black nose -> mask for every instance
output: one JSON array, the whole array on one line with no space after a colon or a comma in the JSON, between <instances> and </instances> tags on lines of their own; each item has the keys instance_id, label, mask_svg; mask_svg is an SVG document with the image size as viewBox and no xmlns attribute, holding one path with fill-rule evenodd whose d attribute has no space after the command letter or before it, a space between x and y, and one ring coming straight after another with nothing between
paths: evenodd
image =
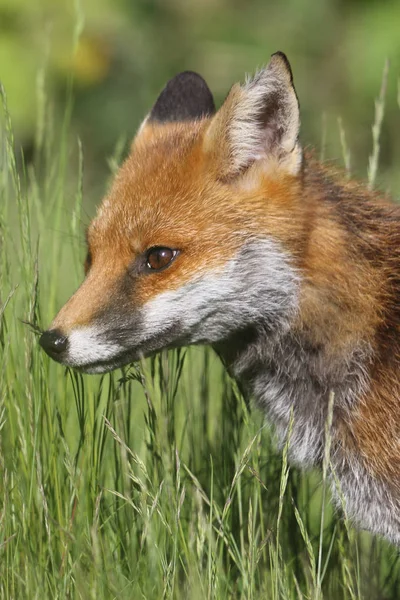
<instances>
[{"instance_id":1,"label":"black nose","mask_svg":"<svg viewBox=\"0 0 400 600\"><path fill-rule=\"evenodd\" d=\"M59 330L55 329L50 330L46 331L40 336L39 342L43 349L52 357L60 355L67 350L68 345L68 341L67 337L62 334Z\"/></svg>"}]
</instances>

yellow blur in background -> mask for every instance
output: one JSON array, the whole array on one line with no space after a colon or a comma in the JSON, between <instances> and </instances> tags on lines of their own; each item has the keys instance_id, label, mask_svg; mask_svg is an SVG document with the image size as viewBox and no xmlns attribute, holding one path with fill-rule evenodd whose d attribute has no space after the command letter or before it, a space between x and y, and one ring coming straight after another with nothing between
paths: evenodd
<instances>
[{"instance_id":1,"label":"yellow blur in background","mask_svg":"<svg viewBox=\"0 0 400 600\"><path fill-rule=\"evenodd\" d=\"M86 161L85 194L97 201L101 192L95 187L100 172L104 174L107 160L119 139L130 140L166 81L177 72L188 69L200 72L209 83L218 105L233 83L267 62L271 53L281 49L287 54L292 65L302 111L302 144L320 147L325 142L324 155L342 162L338 117L342 121L351 155L351 170L357 177L365 178L372 145L371 127L374 119L374 100L378 96L385 58L389 58L391 64L381 142L381 152L378 185L398 196L400 189L400 105L398 84L400 73L400 2L396 0L289 0L278 2L259 0L55 0L0 0L0 79L5 87L18 143L22 145L28 160L37 121L37 98L39 86L43 85L49 101L61 123L69 82L74 82L73 130L82 140Z\"/></svg>"}]
</instances>

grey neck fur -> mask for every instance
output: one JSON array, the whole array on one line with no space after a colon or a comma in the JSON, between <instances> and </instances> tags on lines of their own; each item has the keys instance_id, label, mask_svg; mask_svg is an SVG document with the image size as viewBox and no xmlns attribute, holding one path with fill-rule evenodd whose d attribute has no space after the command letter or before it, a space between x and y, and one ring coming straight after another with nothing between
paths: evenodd
<instances>
[{"instance_id":1,"label":"grey neck fur","mask_svg":"<svg viewBox=\"0 0 400 600\"><path fill-rule=\"evenodd\" d=\"M336 491L335 478L331 478L333 494L338 506L344 501L346 514L361 527L383 535L395 543L400 544L400 507L399 502L384 483L372 478L363 465L360 458L343 451L339 438L338 425L345 423L357 401L368 386L368 369L370 354L368 347L355 348L343 361L328 360L323 347L312 346L303 335L290 330L281 335L268 333L258 326L237 333L215 347L232 375L241 382L247 392L254 397L256 403L266 414L270 423L274 424L280 447L286 442L291 410L293 406L294 420L291 433L289 454L292 462L304 468L322 463L324 447L325 429L330 391L334 391L331 462L340 485L340 492Z\"/></svg>"},{"instance_id":2,"label":"grey neck fur","mask_svg":"<svg viewBox=\"0 0 400 600\"><path fill-rule=\"evenodd\" d=\"M243 384L247 392L253 396L257 404L267 415L271 423L275 426L280 446L286 441L291 409L293 405L294 421L291 436L291 460L304 467L318 464L322 460L325 424L327 416L329 394L332 390L335 394L335 416L340 419L349 411L364 388L367 376L363 367L366 360L366 350L356 349L344 364L327 361L323 347L314 347L300 334L289 331L282 335L264 332L250 328L242 332L236 334L217 348L231 374Z\"/></svg>"}]
</instances>

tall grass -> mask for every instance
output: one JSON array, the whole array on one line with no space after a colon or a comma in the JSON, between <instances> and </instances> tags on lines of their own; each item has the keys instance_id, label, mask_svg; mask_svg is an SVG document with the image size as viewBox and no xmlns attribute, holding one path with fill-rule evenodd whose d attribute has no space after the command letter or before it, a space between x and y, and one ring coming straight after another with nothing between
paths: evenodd
<instances>
[{"instance_id":1,"label":"tall grass","mask_svg":"<svg viewBox=\"0 0 400 600\"><path fill-rule=\"evenodd\" d=\"M245 598L250 599L371 599L400 597L400 573L397 552L385 542L356 532L332 511L327 483L330 426L327 422L327 449L322 473L301 473L287 464L289 437L282 455L276 452L272 434L260 414L249 407L210 349L192 348L166 353L108 376L82 376L53 363L37 346L36 328L46 327L65 297L79 284L84 251L80 239L83 157L80 143L70 139L70 99L62 127L57 129L43 87L39 85L39 124L34 163L26 166L15 146L4 90L0 172L0 598L193 599Z\"/></svg>"}]
</instances>

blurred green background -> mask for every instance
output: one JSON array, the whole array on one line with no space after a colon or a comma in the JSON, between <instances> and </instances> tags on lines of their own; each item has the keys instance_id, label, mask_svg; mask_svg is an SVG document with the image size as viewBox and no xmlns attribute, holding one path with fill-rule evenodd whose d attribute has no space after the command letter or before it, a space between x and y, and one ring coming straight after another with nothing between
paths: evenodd
<instances>
[{"instance_id":1,"label":"blurred green background","mask_svg":"<svg viewBox=\"0 0 400 600\"><path fill-rule=\"evenodd\" d=\"M83 0L0 0L0 80L5 87L15 138L13 142L6 110L5 128L0 128L0 499L0 598L226 598L225 588L239 598L298 598L297 581L308 598L316 598L312 579L320 568L313 557L322 556L324 597L333 600L362 598L395 600L400 597L400 557L391 546L365 534L358 539L328 508L322 523L320 474L305 475L291 469L277 540L282 462L258 413L248 414L234 385L223 375L217 356L198 348L190 349L182 374L177 365L184 354L162 355L143 372L132 367L127 376L84 377L65 371L39 351L34 334L20 321L24 320L46 327L80 281L85 253L81 205L83 191L86 224L141 122L169 77L188 68L204 75L220 104L233 83L267 62L272 52L283 50L290 59L301 104L303 144L315 146L318 153L343 165L340 119L345 132L352 174L365 180L372 147L372 125L386 57L390 62L377 185L400 198L400 0ZM121 438L116 439L104 421L105 415ZM300 511L304 533L293 509L292 498ZM127 459L126 447L133 450L141 461ZM278 589L278 579L287 596L268 593ZM14 168L14 145L19 169ZM160 512L154 511L156 495Z\"/></svg>"},{"instance_id":2,"label":"blurred green background","mask_svg":"<svg viewBox=\"0 0 400 600\"><path fill-rule=\"evenodd\" d=\"M38 90L46 89L46 110L54 112L61 124L69 83L73 77L74 95L71 135L79 136L82 141L85 160L84 197L89 213L103 193L105 177L109 174L107 159L113 154L118 143L125 148L168 78L185 69L197 70L206 78L219 104L233 83L267 62L270 54L277 50L285 51L291 61L302 111L302 143L320 148L326 139L325 156L342 162L338 117L342 119L351 156L351 170L357 177L365 178L372 145L371 126L374 119L374 101L379 92L385 58L391 62L381 143L380 167L377 185L398 195L400 190L400 118L398 85L400 69L400 0L285 0L281 2L262 0L79 0L0 0L0 78L6 89L17 141L23 148L27 162L32 159L36 127Z\"/></svg>"}]
</instances>

